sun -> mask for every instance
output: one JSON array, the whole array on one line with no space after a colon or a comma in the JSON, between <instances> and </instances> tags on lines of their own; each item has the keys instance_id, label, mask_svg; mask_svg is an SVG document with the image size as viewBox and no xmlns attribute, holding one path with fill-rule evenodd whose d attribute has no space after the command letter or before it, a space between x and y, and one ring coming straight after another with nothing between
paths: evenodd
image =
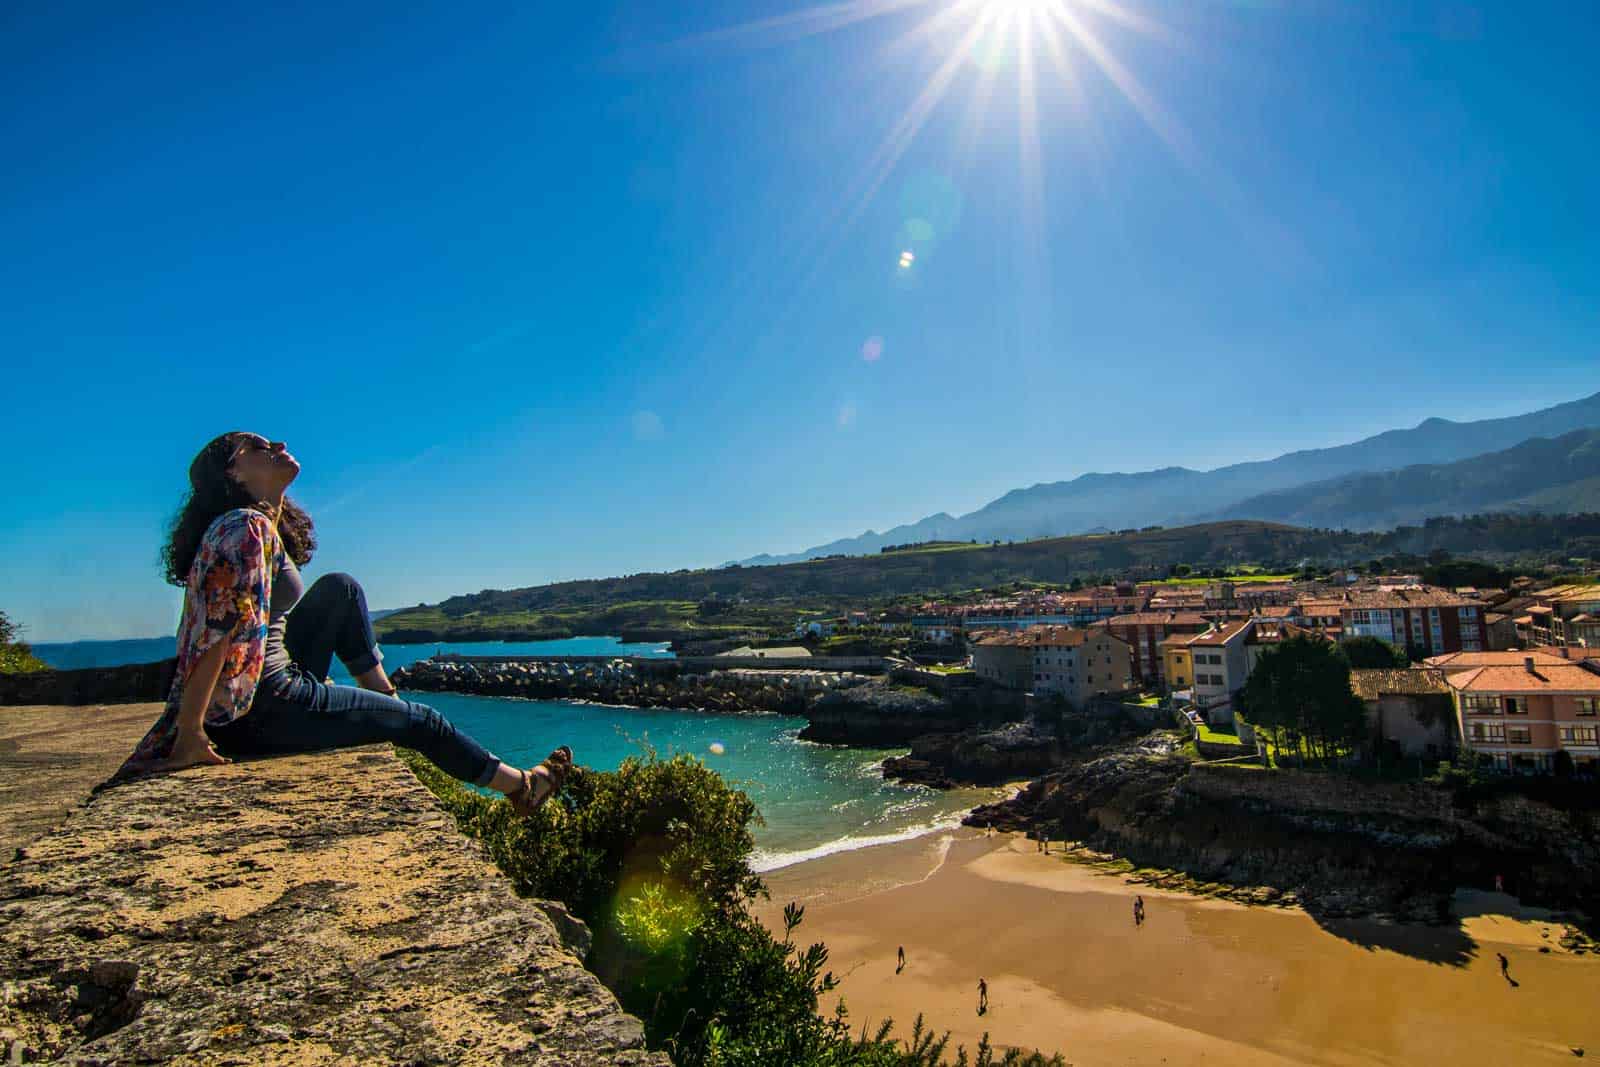
<instances>
[{"instance_id":1,"label":"sun","mask_svg":"<svg viewBox=\"0 0 1600 1067\"><path fill-rule=\"evenodd\" d=\"M1041 125L1060 117L1041 108L1042 81L1053 77L1066 91L1063 95L1084 116L1083 76L1092 71L1108 80L1167 147L1187 163L1192 155L1181 128L1112 49L1102 28L1107 24L1170 42L1171 36L1163 25L1121 0L841 0L701 35L696 40L766 45L839 31L876 20L915 21L887 46L892 51L924 49L931 58L932 71L922 84L910 86L911 98L873 150L848 214L852 220L871 200L966 68L976 64L978 71L969 108L969 122L981 122L986 111L996 105L994 87L1001 67L1009 67L1015 82L1019 175L1029 209L1042 211Z\"/></svg>"}]
</instances>

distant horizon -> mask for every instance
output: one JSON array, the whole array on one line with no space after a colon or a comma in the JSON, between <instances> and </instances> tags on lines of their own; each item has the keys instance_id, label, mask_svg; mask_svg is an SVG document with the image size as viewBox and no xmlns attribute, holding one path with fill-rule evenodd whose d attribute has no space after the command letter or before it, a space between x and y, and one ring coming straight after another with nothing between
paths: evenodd
<instances>
[{"instance_id":1,"label":"distant horizon","mask_svg":"<svg viewBox=\"0 0 1600 1067\"><path fill-rule=\"evenodd\" d=\"M175 628L182 592L161 582L157 554L192 457L216 433L242 428L287 442L304 467L291 492L318 520L319 549L306 574L354 573L372 604L434 603L455 593L780 555L935 513L966 514L1012 489L1102 471L1216 467L1355 440L1433 417L1470 421L1548 407L1591 378L1600 346L1600 201L1590 191L1600 144L1579 136L1600 94L1600 9L1548 3L1175 4L1165 0L1070 5L912 3L819 8L793 0L711 0L699 5L586 5L482 11L429 1L322 8L25 6L9 13L0 55L14 90L0 98L0 125L15 163L0 205L0 331L19 396L1 434L17 464L17 489L0 502L0 606L37 640L117 639Z\"/></svg>"},{"instance_id":2,"label":"distant horizon","mask_svg":"<svg viewBox=\"0 0 1600 1067\"><path fill-rule=\"evenodd\" d=\"M169 638L168 634L155 633L104 637L60 637L42 640L32 638L29 633L22 638L31 645L80 645L84 644L163 640ZM628 571L611 574L588 574L498 586L485 586L484 589L512 589L533 587L569 581L601 580L639 573L663 573L685 568L666 566L654 571ZM1377 435L1370 434L1354 440L1294 448L1269 456L1256 456L1237 459L1227 463L1197 471L1204 473L1242 464L1272 460L1286 455L1355 443ZM1171 464L1142 470L1116 471L1085 471L1067 478L1035 483L1030 486L1017 486L1008 491L1038 487L1095 475L1112 476L1147 473L1176 468L1180 465ZM1481 418L1466 419L1435 415L1424 416L1412 425L1390 428L1390 430L1405 430L1416 429L1429 422L1439 420L1459 425L1464 423L1475 422L1531 413L1524 410L1486 415ZM419 603L434 603L452 596L465 594L469 590L459 589L434 600L408 603L404 605L386 608L370 607L375 618L412 607ZM1600 397L1600 390L1534 409L1541 410ZM726 561L716 564L687 565L689 570L715 570L738 565L737 561ZM176 587L165 586L174 592L174 631L182 593ZM872 533L883 532L873 528L864 531L842 534L829 540L837 540ZM786 552L769 550L742 558L749 559L764 555L781 556ZM1018 540L1036 540L1079 535L1075 534L1050 534L1035 538L1027 538ZM916 522L925 515L912 519L902 520L884 527L885 532L907 522ZM955 518L971 512L951 512ZM316 573L313 568L307 567L307 574ZM787 565L787 563L771 563L762 565ZM796 552L805 550L801 548L787 551ZM13 619L20 622L26 627L26 621ZM1390 432L1386 430L1377 433Z\"/></svg>"}]
</instances>

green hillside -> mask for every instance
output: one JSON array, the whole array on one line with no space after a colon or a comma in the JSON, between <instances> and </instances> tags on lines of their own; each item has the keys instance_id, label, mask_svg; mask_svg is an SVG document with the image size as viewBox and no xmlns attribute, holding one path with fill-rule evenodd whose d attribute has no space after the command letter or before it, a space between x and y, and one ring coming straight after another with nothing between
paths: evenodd
<instances>
[{"instance_id":1,"label":"green hillside","mask_svg":"<svg viewBox=\"0 0 1600 1067\"><path fill-rule=\"evenodd\" d=\"M1269 573L1291 572L1305 562L1333 565L1399 554L1421 557L1436 550L1501 559L1522 555L1574 556L1600 552L1600 515L1550 517L1529 515L1431 519L1424 525L1374 533L1308 529L1256 521L1230 521L1175 528L1045 539L1014 544L910 548L867 556L838 556L791 564L678 571L566 582L508 590L488 590L399 611L377 622L378 633L391 641L522 639L605 633L641 636L715 635L752 629L786 632L803 611L830 612L882 603L894 598L956 593L1022 583L1057 585L1104 576L1135 579L1164 577L1174 563L1199 568L1251 566Z\"/></svg>"}]
</instances>

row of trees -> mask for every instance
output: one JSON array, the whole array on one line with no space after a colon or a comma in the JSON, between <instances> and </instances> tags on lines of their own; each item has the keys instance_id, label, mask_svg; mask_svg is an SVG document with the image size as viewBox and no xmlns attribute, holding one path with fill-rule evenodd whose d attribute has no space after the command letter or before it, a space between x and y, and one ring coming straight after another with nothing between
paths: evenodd
<instances>
[{"instance_id":1,"label":"row of trees","mask_svg":"<svg viewBox=\"0 0 1600 1067\"><path fill-rule=\"evenodd\" d=\"M1255 730L1269 738L1275 753L1296 752L1303 759L1331 760L1364 741L1367 729L1364 703L1351 690L1351 662L1336 644L1315 637L1295 636L1264 652L1238 698L1245 721Z\"/></svg>"}]
</instances>

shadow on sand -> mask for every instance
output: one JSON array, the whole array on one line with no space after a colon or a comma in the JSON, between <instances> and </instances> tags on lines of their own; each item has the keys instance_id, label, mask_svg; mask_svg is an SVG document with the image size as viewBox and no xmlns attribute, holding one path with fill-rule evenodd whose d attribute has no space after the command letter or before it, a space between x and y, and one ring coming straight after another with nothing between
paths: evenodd
<instances>
[{"instance_id":1,"label":"shadow on sand","mask_svg":"<svg viewBox=\"0 0 1600 1067\"><path fill-rule=\"evenodd\" d=\"M1341 939L1373 951L1384 950L1441 965L1464 967L1476 957L1478 944L1463 928L1459 918L1447 923L1430 924L1325 916L1310 911L1311 916L1321 928Z\"/></svg>"}]
</instances>

